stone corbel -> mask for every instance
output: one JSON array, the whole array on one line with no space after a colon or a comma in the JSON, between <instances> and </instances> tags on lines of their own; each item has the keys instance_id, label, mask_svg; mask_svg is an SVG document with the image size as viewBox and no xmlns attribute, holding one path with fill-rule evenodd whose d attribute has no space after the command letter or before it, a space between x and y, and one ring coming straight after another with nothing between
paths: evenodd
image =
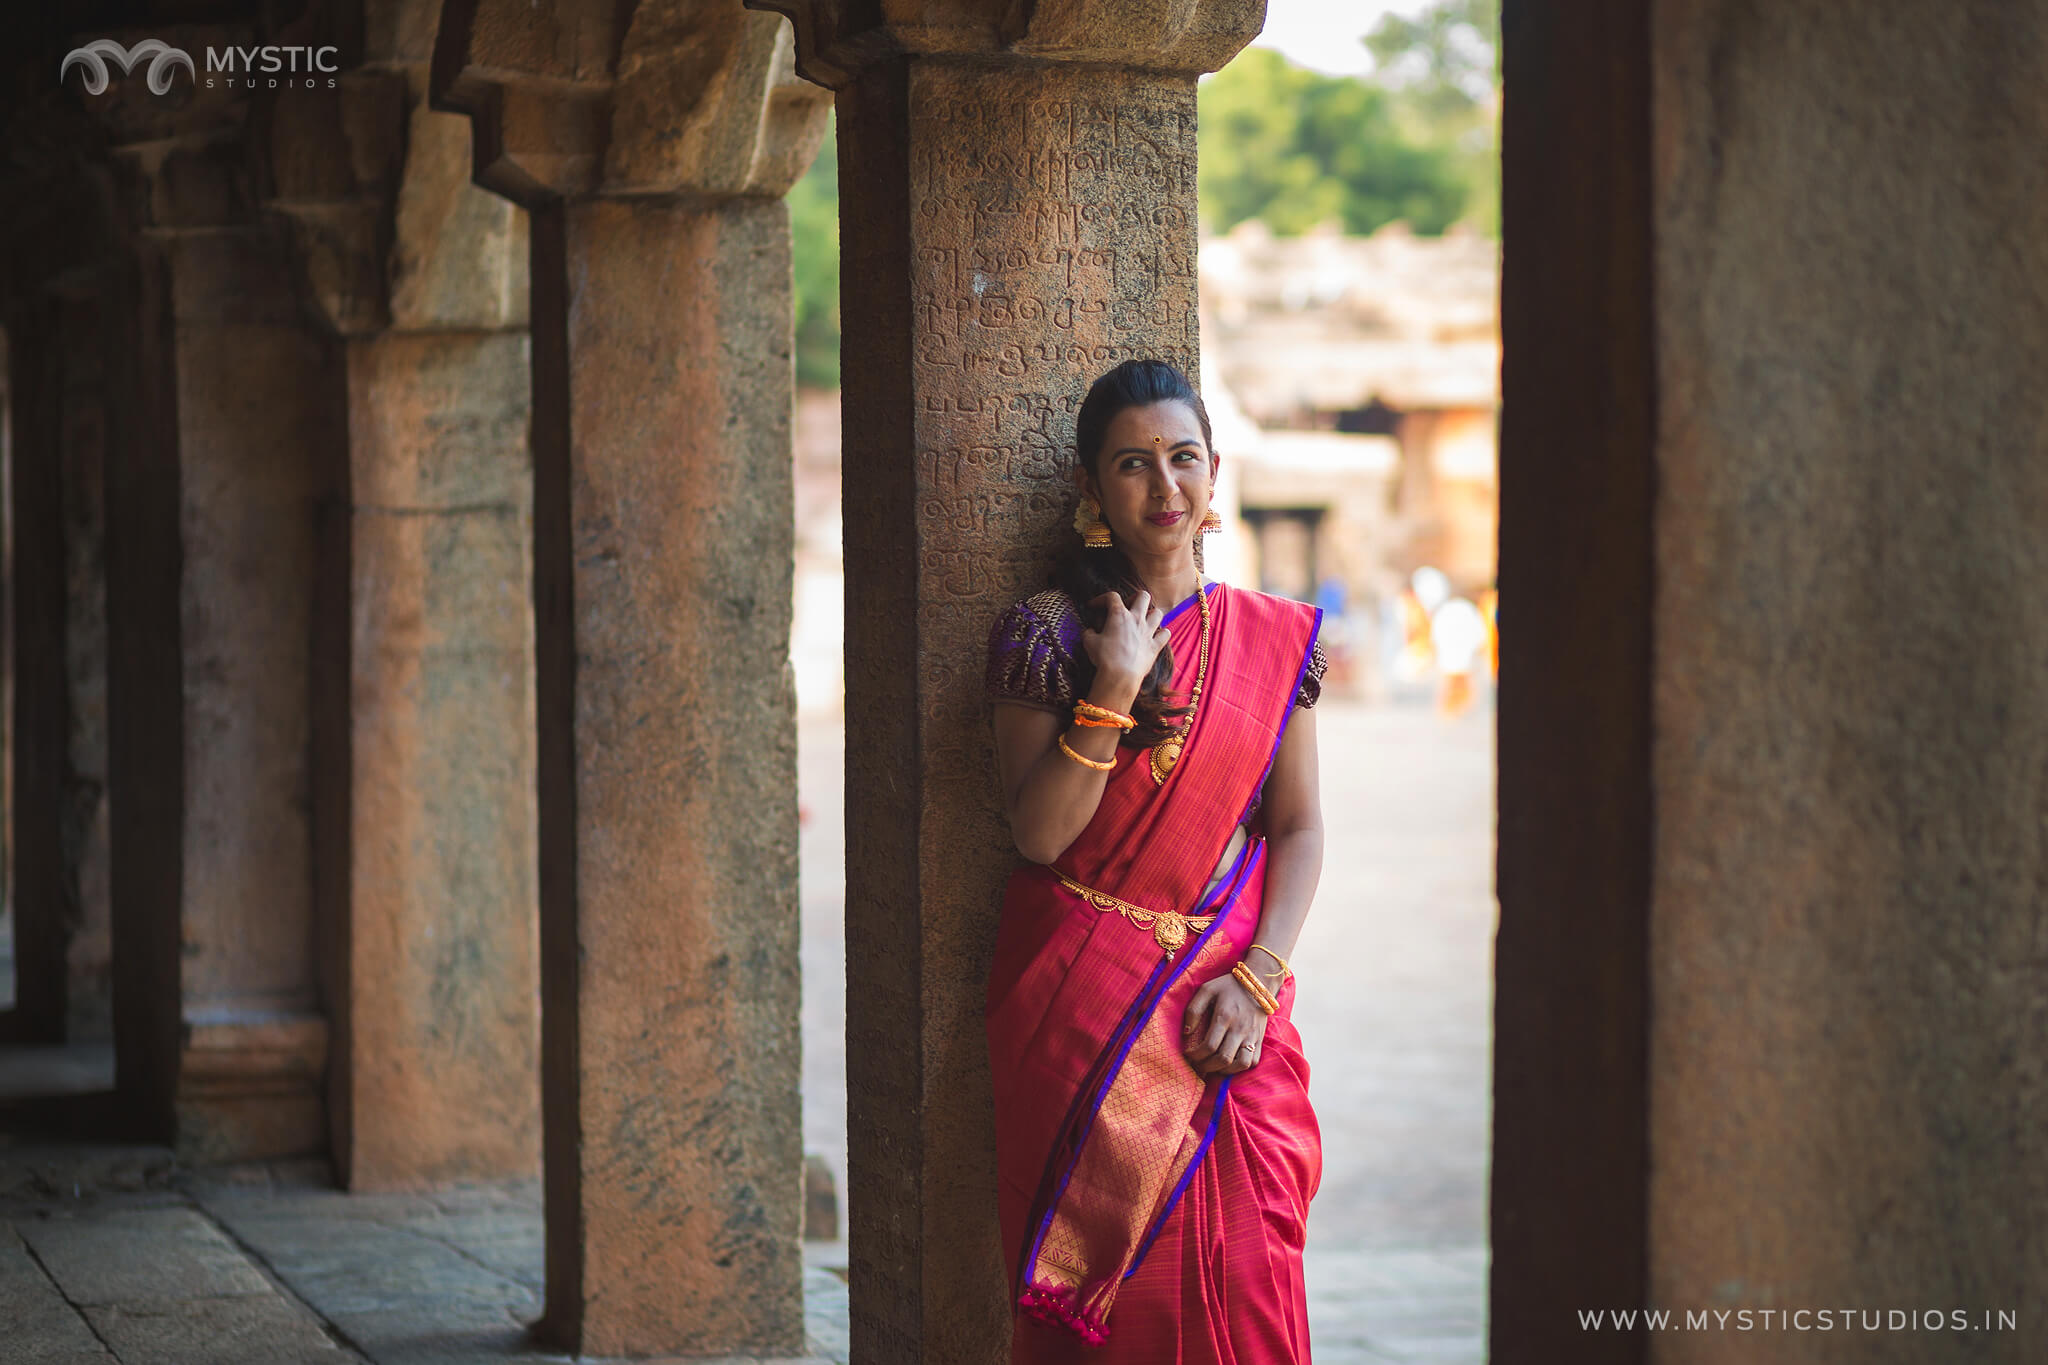
<instances>
[{"instance_id":1,"label":"stone corbel","mask_svg":"<svg viewBox=\"0 0 2048 1365\"><path fill-rule=\"evenodd\" d=\"M471 117L477 182L523 205L582 196L780 196L808 166L823 136L829 99L798 76L794 37L773 14L748 13L737 0L476 0L448 0L433 63L432 96L435 107Z\"/></svg>"},{"instance_id":2,"label":"stone corbel","mask_svg":"<svg viewBox=\"0 0 2048 1365\"><path fill-rule=\"evenodd\" d=\"M384 330L514 330L526 324L526 249L523 217L508 203L473 187L470 136L461 119L429 108L425 56L395 50L342 75L333 91L306 91L266 103L259 145L264 161L263 205L288 223L302 291L309 310L338 335L355 338Z\"/></svg>"},{"instance_id":3,"label":"stone corbel","mask_svg":"<svg viewBox=\"0 0 2048 1365\"><path fill-rule=\"evenodd\" d=\"M845 87L867 63L892 54L1009 55L1194 74L1218 70L1260 32L1265 20L1266 0L889 0L855 5L846 0L744 0L748 8L787 15L795 29L797 71L807 79L834 89Z\"/></svg>"},{"instance_id":4,"label":"stone corbel","mask_svg":"<svg viewBox=\"0 0 2048 1365\"><path fill-rule=\"evenodd\" d=\"M261 144L268 174L263 203L287 223L302 293L311 311L332 331L343 336L363 335L390 326L388 263L393 231L393 201L405 164L407 89L403 71L358 69L341 76L336 90L295 92L293 98L268 102Z\"/></svg>"}]
</instances>

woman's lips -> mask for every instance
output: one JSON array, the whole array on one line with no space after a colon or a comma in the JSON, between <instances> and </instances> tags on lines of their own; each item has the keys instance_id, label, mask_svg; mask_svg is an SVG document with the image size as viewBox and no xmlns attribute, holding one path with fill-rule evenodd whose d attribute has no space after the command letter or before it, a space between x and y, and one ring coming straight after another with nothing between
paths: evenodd
<instances>
[{"instance_id":1,"label":"woman's lips","mask_svg":"<svg viewBox=\"0 0 2048 1365\"><path fill-rule=\"evenodd\" d=\"M1148 515L1147 520L1153 524L1163 527L1169 527L1175 525L1187 514L1183 511L1172 511Z\"/></svg>"}]
</instances>

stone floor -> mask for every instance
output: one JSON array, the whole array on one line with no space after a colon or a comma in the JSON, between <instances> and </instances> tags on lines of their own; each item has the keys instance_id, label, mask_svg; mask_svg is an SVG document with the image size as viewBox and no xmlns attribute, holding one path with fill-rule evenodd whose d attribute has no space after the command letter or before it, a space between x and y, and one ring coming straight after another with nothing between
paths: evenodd
<instances>
[{"instance_id":1,"label":"stone floor","mask_svg":"<svg viewBox=\"0 0 2048 1365\"><path fill-rule=\"evenodd\" d=\"M1492 714L1483 708L1449 721L1420 706L1349 707L1331 700L1318 712L1329 842L1323 885L1296 960L1304 964L1297 1017L1311 1064L1326 1159L1322 1185L1312 1209L1307 1273L1316 1360L1322 1365L1480 1365L1484 1358L1485 1221L1492 932ZM525 1326L539 1313L542 1275L539 1197L536 1183L461 1188L431 1195L343 1195L325 1187L320 1164L180 1175L160 1151L10 1148L0 1137L0 1362L265 1365L347 1361L415 1365L561 1360L532 1346ZM845 1189L840 726L808 722L802 730L806 1149L822 1155ZM806 1314L813 1360L847 1361L846 1243L807 1243Z\"/></svg>"},{"instance_id":2,"label":"stone floor","mask_svg":"<svg viewBox=\"0 0 2048 1365\"><path fill-rule=\"evenodd\" d=\"M468 1186L426 1195L344 1195L327 1187L324 1163L302 1163L195 1174L175 1172L161 1150L0 1150L0 1362L46 1365L361 1365L476 1365L567 1360L532 1345L527 1327L541 1310L542 1262L540 1194L537 1182ZM806 1309L812 1365L847 1361L846 1289L842 1277L816 1265L806 1268Z\"/></svg>"}]
</instances>

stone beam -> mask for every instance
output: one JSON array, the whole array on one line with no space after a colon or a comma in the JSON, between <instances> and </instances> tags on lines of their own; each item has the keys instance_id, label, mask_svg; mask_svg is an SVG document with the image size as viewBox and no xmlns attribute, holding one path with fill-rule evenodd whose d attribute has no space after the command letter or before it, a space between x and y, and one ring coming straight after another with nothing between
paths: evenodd
<instances>
[{"instance_id":1,"label":"stone beam","mask_svg":"<svg viewBox=\"0 0 2048 1365\"><path fill-rule=\"evenodd\" d=\"M346 382L347 466L322 535L321 680L315 729L321 775L315 798L322 895L323 965L333 1036L328 1094L336 1173L350 1189L392 1188L535 1172L540 1162L538 924L535 838L526 217L515 205L472 184L467 121L428 107L428 69L438 0L378 8L362 66L341 75L337 88L273 101L264 120L268 207L288 222L306 308L339 337Z\"/></svg>"},{"instance_id":2,"label":"stone beam","mask_svg":"<svg viewBox=\"0 0 2048 1365\"><path fill-rule=\"evenodd\" d=\"M1000 609L1039 587L1066 528L1075 412L1091 378L1128 356L1166 357L1198 377L1195 79L1257 33L1264 6L1164 3L1103 6L963 4L856 6L790 4L805 62L837 86L843 253L861 267L843 274L847 624L847 850L849 1170L855 1355L873 1362L1004 1360L1010 1320L997 1227L982 997L1002 880L1017 860L1002 816L981 682L987 628Z\"/></svg>"},{"instance_id":3,"label":"stone beam","mask_svg":"<svg viewBox=\"0 0 2048 1365\"><path fill-rule=\"evenodd\" d=\"M587 1355L796 1355L803 1351L794 714L788 659L793 587L791 262L784 191L809 162L823 133L826 96L795 78L793 40L780 21L725 0L633 4L459 0L445 10L433 67L436 102L471 116L478 182L532 207L534 540L537 637L548 1338Z\"/></svg>"}]
</instances>

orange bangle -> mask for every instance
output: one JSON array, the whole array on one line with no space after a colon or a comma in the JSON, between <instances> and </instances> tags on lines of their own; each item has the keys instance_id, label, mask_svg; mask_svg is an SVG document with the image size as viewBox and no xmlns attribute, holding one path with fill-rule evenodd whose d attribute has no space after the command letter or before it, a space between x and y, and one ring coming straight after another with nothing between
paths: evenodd
<instances>
[{"instance_id":1,"label":"orange bangle","mask_svg":"<svg viewBox=\"0 0 2048 1365\"><path fill-rule=\"evenodd\" d=\"M1077 726L1087 728L1114 728L1122 730L1128 730L1135 727L1135 721L1127 721L1120 719L1102 719L1080 714L1078 710L1072 721Z\"/></svg>"},{"instance_id":2,"label":"orange bangle","mask_svg":"<svg viewBox=\"0 0 2048 1365\"><path fill-rule=\"evenodd\" d=\"M1232 969L1232 976L1246 989L1262 1012L1269 1016L1278 1010L1277 1000L1244 962L1240 960Z\"/></svg>"},{"instance_id":3,"label":"orange bangle","mask_svg":"<svg viewBox=\"0 0 2048 1365\"><path fill-rule=\"evenodd\" d=\"M1070 748L1063 734L1057 737L1057 746L1066 756L1085 767L1100 772L1109 772L1116 768L1115 758L1105 762L1090 759Z\"/></svg>"},{"instance_id":4,"label":"orange bangle","mask_svg":"<svg viewBox=\"0 0 2048 1365\"><path fill-rule=\"evenodd\" d=\"M1137 722L1133 716L1083 700L1075 703L1073 710L1075 723L1087 727L1112 727L1128 730L1135 728Z\"/></svg>"}]
</instances>

